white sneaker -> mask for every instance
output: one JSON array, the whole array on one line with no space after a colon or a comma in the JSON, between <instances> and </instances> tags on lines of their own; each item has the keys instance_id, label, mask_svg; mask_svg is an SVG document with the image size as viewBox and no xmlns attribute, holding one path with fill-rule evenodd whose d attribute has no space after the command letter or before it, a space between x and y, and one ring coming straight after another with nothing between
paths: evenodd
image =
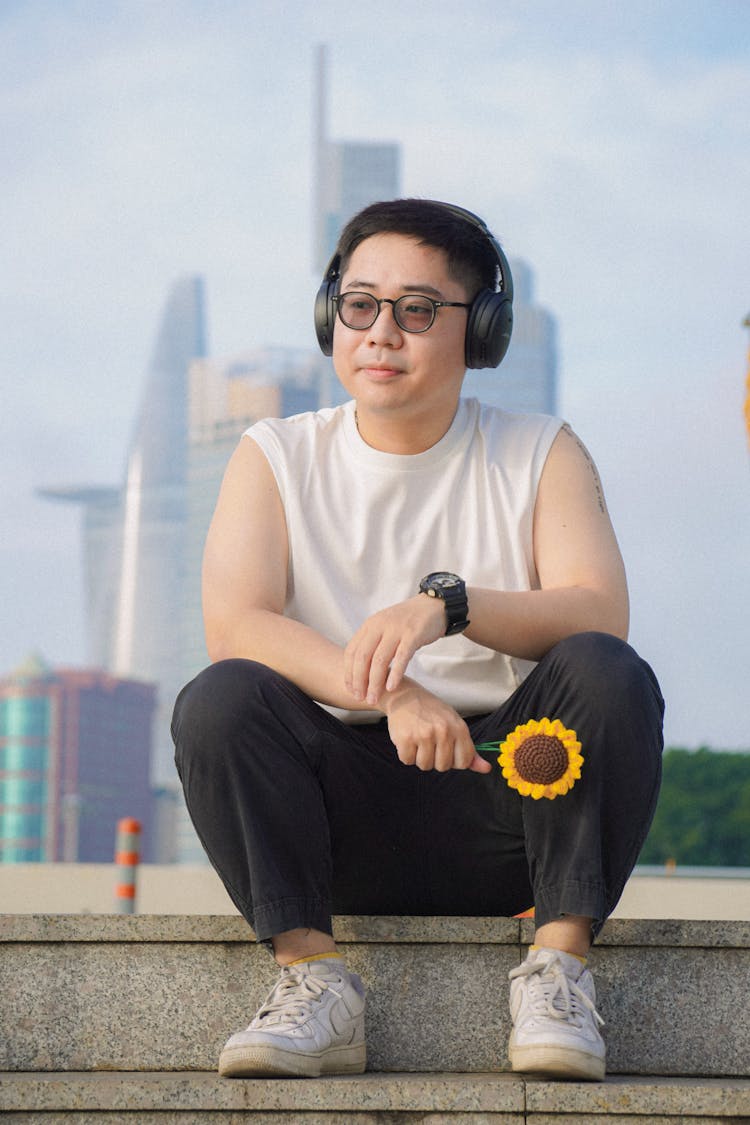
<instances>
[{"instance_id":1,"label":"white sneaker","mask_svg":"<svg viewBox=\"0 0 750 1125\"><path fill-rule=\"evenodd\" d=\"M314 1077L324 1074L362 1073L365 1069L366 1055L364 1032L365 990L359 977L347 971L341 960L316 960L282 968L279 979L247 1029L232 1035L221 1052L218 1069L221 1075L229 1077L276 1075Z\"/></svg>"},{"instance_id":2,"label":"white sneaker","mask_svg":"<svg viewBox=\"0 0 750 1125\"><path fill-rule=\"evenodd\" d=\"M513 1070L571 1079L603 1080L605 1072L605 1045L598 1029L604 1022L595 1009L596 997L592 975L575 956L549 948L532 949L523 963L510 971L510 1003L513 1027L510 1039L509 1054Z\"/></svg>"}]
</instances>

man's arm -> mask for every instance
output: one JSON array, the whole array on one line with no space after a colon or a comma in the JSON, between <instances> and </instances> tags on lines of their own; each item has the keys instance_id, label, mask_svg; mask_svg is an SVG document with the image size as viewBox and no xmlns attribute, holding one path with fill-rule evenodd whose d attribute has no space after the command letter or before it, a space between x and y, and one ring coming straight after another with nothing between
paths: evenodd
<instances>
[{"instance_id":1,"label":"man's arm","mask_svg":"<svg viewBox=\"0 0 750 1125\"><path fill-rule=\"evenodd\" d=\"M325 703L349 709L364 707L344 686L342 650L317 632L283 615L288 580L288 543L285 515L275 479L266 457L254 440L243 437L229 461L206 542L203 564L203 612L208 654L212 661L235 657L257 660L286 676L312 697Z\"/></svg>"},{"instance_id":2,"label":"man's arm","mask_svg":"<svg viewBox=\"0 0 750 1125\"><path fill-rule=\"evenodd\" d=\"M609 633L627 639L629 623L629 605L625 569L606 506L598 470L582 442L566 424L553 443L540 480L534 514L533 536L534 554L541 590L526 592L505 592L473 588L469 592L469 615L472 623L465 634L476 642L525 659L538 660L557 642L572 634L591 630Z\"/></svg>"},{"instance_id":3,"label":"man's arm","mask_svg":"<svg viewBox=\"0 0 750 1125\"><path fill-rule=\"evenodd\" d=\"M624 568L595 465L579 438L566 425L554 440L540 480L534 514L533 537L535 561L541 589L516 592L468 587L470 625L464 634L477 643L515 657L538 661L557 642L580 631L602 631L626 638L628 629L628 597ZM416 649L444 634L445 620L441 602L442 618L436 618L436 600L420 595L368 617L346 648L345 681L355 696L385 706L388 692L397 688Z\"/></svg>"}]
</instances>

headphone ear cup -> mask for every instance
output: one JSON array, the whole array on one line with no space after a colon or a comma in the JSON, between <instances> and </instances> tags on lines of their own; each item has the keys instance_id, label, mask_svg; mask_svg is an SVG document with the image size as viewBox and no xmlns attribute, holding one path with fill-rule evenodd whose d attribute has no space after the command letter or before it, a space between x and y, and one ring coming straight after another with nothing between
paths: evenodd
<instances>
[{"instance_id":1,"label":"headphone ear cup","mask_svg":"<svg viewBox=\"0 0 750 1125\"><path fill-rule=\"evenodd\" d=\"M467 368L476 369L498 366L507 352L511 337L513 322L512 297L510 293L493 291L487 288L479 291L472 304L468 317L465 341L465 358Z\"/></svg>"},{"instance_id":2,"label":"headphone ear cup","mask_svg":"<svg viewBox=\"0 0 750 1125\"><path fill-rule=\"evenodd\" d=\"M322 283L315 298L314 311L314 324L319 345L324 355L331 356L333 349L333 335L336 313L336 307L333 298L336 294L338 289L338 280L332 282L326 278Z\"/></svg>"}]
</instances>

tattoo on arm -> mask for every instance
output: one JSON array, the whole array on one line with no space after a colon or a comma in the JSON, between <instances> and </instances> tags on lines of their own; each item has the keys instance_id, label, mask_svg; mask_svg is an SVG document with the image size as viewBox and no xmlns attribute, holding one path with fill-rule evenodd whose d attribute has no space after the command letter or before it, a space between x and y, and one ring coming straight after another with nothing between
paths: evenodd
<instances>
[{"instance_id":1,"label":"tattoo on arm","mask_svg":"<svg viewBox=\"0 0 750 1125\"><path fill-rule=\"evenodd\" d=\"M570 436L575 442L588 464L592 474L598 505L601 512L606 515L606 507L602 484L597 469L591 456L583 443L573 431L566 422L561 429Z\"/></svg>"}]
</instances>

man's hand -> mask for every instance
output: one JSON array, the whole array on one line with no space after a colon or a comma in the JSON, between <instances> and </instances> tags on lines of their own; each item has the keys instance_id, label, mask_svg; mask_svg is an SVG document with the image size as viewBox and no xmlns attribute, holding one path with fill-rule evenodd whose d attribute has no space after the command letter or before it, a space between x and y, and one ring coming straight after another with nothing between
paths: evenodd
<instances>
[{"instance_id":1,"label":"man's hand","mask_svg":"<svg viewBox=\"0 0 750 1125\"><path fill-rule=\"evenodd\" d=\"M492 765L478 755L465 721L454 709L420 686L405 679L396 691L383 696L382 705L387 716L390 738L396 747L399 759L405 765L415 765L422 770L446 771L452 769L466 769L482 773L491 773Z\"/></svg>"},{"instance_id":2,"label":"man's hand","mask_svg":"<svg viewBox=\"0 0 750 1125\"><path fill-rule=\"evenodd\" d=\"M384 691L393 692L401 683L409 662L417 649L431 643L445 635L446 627L445 607L442 600L421 593L409 599L378 612L367 618L348 643L344 655L344 673L346 686L358 700L364 700L373 707L379 703Z\"/></svg>"}]
</instances>

